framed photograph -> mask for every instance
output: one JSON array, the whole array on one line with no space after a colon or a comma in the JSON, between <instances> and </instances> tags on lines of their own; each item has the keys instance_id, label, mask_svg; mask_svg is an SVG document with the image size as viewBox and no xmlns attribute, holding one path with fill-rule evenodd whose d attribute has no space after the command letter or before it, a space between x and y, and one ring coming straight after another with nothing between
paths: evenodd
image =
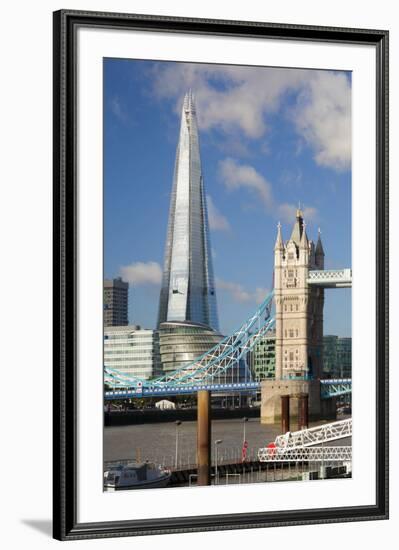
<instances>
[{"instance_id":1,"label":"framed photograph","mask_svg":"<svg viewBox=\"0 0 399 550\"><path fill-rule=\"evenodd\" d=\"M388 31L61 10L54 13L54 537L61 540L380 519L388 518Z\"/></svg>"}]
</instances>

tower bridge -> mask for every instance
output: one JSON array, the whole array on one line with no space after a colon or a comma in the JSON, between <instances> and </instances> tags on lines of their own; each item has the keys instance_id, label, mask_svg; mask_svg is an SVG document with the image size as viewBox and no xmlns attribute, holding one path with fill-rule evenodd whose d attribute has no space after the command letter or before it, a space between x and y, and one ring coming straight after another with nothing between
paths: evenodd
<instances>
[{"instance_id":1,"label":"tower bridge","mask_svg":"<svg viewBox=\"0 0 399 550\"><path fill-rule=\"evenodd\" d=\"M261 422L274 422L281 416L281 396L289 396L294 402L304 395L308 395L310 416L334 414L334 404L331 398L351 391L351 383L347 380L327 381L322 379L323 314L325 289L350 287L352 283L351 268L328 270L324 268L325 255L319 231L316 243L308 238L302 211L298 209L290 238L284 242L280 223L278 227L274 251L274 288L251 316L235 331L199 357L182 366L150 380L140 379L120 370L104 367L104 381L108 388L104 395L106 400L143 396L163 396L193 393L204 390L216 393L261 392ZM206 203L194 98L190 90L184 98L171 197L158 321L160 326L165 322L192 321L217 332L218 322ZM247 362L247 356L261 339L270 335L275 330L275 377L261 382L254 380ZM170 354L179 365L179 357L186 356L182 339L178 351L172 350Z\"/></svg>"},{"instance_id":2,"label":"tower bridge","mask_svg":"<svg viewBox=\"0 0 399 550\"><path fill-rule=\"evenodd\" d=\"M335 409L334 398L351 392L351 379L322 379L322 360L324 289L329 288L344 288L352 285L351 269L333 270L324 270L324 252L319 231L316 245L308 239L302 213L299 209L290 239L284 244L279 223L274 253L275 257L274 290L268 294L260 306L239 328L208 351L190 363L156 378L148 380L140 379L129 374L106 366L104 370L104 380L109 388L105 393L105 399L110 400L134 397L158 397L189 394L203 390L215 393L251 393L261 391L261 418L264 423L275 422L281 417L281 396L288 396L294 404L304 395L308 395L310 416L333 416ZM260 340L268 335L275 330L276 367L275 377L260 382L253 379L249 368L241 369L242 363Z\"/></svg>"},{"instance_id":3,"label":"tower bridge","mask_svg":"<svg viewBox=\"0 0 399 550\"><path fill-rule=\"evenodd\" d=\"M104 383L108 386L105 396L105 400L186 394L197 392L198 398L198 484L210 484L210 393L261 392L261 422L272 423L279 419L284 408L283 424L288 432L290 401L298 401L298 408L302 411L301 426L307 426L308 412L317 418L335 413L334 397L351 391L351 380L322 380L323 311L325 289L350 287L352 283L351 269L324 270L324 251L319 230L317 242L308 239L302 211L298 209L290 239L284 243L279 223L274 251L274 288L257 309L239 328L205 353L191 362L154 379L140 379L120 370L104 367ZM217 331L218 321L206 202L200 154L194 99L190 91L184 98L170 207L158 320L159 327L165 322L190 321ZM261 339L271 334L275 330L275 377L261 382L254 380L246 362L248 354ZM289 449L293 460L297 460L296 452L308 456L321 451Z\"/></svg>"}]
</instances>

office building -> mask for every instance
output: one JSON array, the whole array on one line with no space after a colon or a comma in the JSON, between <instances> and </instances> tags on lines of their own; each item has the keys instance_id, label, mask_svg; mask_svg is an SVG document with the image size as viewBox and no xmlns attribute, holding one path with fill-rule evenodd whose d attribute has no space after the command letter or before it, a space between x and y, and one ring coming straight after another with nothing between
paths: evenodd
<instances>
[{"instance_id":1,"label":"office building","mask_svg":"<svg viewBox=\"0 0 399 550\"><path fill-rule=\"evenodd\" d=\"M104 328L104 365L132 376L142 379L148 379L161 375L161 368L159 352L159 336L158 331L143 329L136 325L112 327Z\"/></svg>"},{"instance_id":2,"label":"office building","mask_svg":"<svg viewBox=\"0 0 399 550\"><path fill-rule=\"evenodd\" d=\"M196 112L193 96L190 90L185 96L182 110L180 132L176 155L173 185L169 213L162 284L159 307L158 324L171 321L188 321L205 325L218 331L218 320L207 211L200 154Z\"/></svg>"},{"instance_id":3,"label":"office building","mask_svg":"<svg viewBox=\"0 0 399 550\"><path fill-rule=\"evenodd\" d=\"M325 335L323 338L323 375L330 378L351 378L352 364L352 341L350 337L339 337L335 335Z\"/></svg>"},{"instance_id":4,"label":"office building","mask_svg":"<svg viewBox=\"0 0 399 550\"><path fill-rule=\"evenodd\" d=\"M159 328L159 332L160 352L162 367L165 373L173 371L192 362L202 355L210 350L222 340L223 336L209 327L201 324L188 321L172 321L162 323Z\"/></svg>"},{"instance_id":5,"label":"office building","mask_svg":"<svg viewBox=\"0 0 399 550\"><path fill-rule=\"evenodd\" d=\"M123 326L128 325L128 294L129 284L125 282L120 277L112 280L104 279L104 327L117 326Z\"/></svg>"},{"instance_id":6,"label":"office building","mask_svg":"<svg viewBox=\"0 0 399 550\"><path fill-rule=\"evenodd\" d=\"M249 359L252 376L255 381L260 381L275 377L275 331L274 331L264 336L259 339L252 350L249 355Z\"/></svg>"}]
</instances>

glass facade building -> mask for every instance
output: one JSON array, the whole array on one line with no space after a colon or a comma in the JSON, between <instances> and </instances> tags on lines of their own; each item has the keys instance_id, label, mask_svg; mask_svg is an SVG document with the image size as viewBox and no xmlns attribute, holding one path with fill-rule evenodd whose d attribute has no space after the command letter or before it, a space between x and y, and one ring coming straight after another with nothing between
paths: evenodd
<instances>
[{"instance_id":1,"label":"glass facade building","mask_svg":"<svg viewBox=\"0 0 399 550\"><path fill-rule=\"evenodd\" d=\"M107 327L104 331L104 365L141 379L148 379L160 375L162 371L161 366L159 352L159 336L158 331L143 329L135 325L115 327Z\"/></svg>"},{"instance_id":2,"label":"glass facade building","mask_svg":"<svg viewBox=\"0 0 399 550\"><path fill-rule=\"evenodd\" d=\"M221 334L210 327L203 324L195 323L188 321L172 321L163 323L159 326L159 340L161 361L164 373L171 372L191 363L210 350L218 344L223 338ZM246 362L241 359L237 368L231 368L214 376L208 380L214 384L223 383L234 383L252 380L251 372L247 367Z\"/></svg>"},{"instance_id":3,"label":"glass facade building","mask_svg":"<svg viewBox=\"0 0 399 550\"><path fill-rule=\"evenodd\" d=\"M165 373L173 371L183 366L192 362L202 355L207 352L222 340L223 336L209 327L204 325L187 321L183 322L176 321L162 323L159 328L160 353L162 366Z\"/></svg>"},{"instance_id":4,"label":"glass facade building","mask_svg":"<svg viewBox=\"0 0 399 550\"><path fill-rule=\"evenodd\" d=\"M206 325L218 331L218 320L207 211L200 155L196 111L193 97L190 90L185 96L182 111L179 139L176 153L175 168L168 223L163 275L159 306L158 325L167 321L189 321Z\"/></svg>"},{"instance_id":5,"label":"glass facade building","mask_svg":"<svg viewBox=\"0 0 399 550\"><path fill-rule=\"evenodd\" d=\"M337 343L337 362L338 366L337 371L337 375L341 378L351 378L352 372L352 339L349 337L339 337Z\"/></svg>"},{"instance_id":6,"label":"glass facade building","mask_svg":"<svg viewBox=\"0 0 399 550\"><path fill-rule=\"evenodd\" d=\"M339 337L335 335L327 335L323 337L323 375L333 378L351 378L352 364L352 339L349 337Z\"/></svg>"},{"instance_id":7,"label":"glass facade building","mask_svg":"<svg viewBox=\"0 0 399 550\"><path fill-rule=\"evenodd\" d=\"M260 338L250 353L250 365L253 378L256 381L261 381L266 379L275 377L275 332Z\"/></svg>"}]
</instances>

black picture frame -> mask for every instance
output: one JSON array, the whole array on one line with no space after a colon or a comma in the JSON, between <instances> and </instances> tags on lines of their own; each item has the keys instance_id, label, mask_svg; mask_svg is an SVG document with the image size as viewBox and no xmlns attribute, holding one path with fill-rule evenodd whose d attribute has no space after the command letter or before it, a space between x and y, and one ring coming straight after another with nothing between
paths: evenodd
<instances>
[{"instance_id":1,"label":"black picture frame","mask_svg":"<svg viewBox=\"0 0 399 550\"><path fill-rule=\"evenodd\" d=\"M54 414L53 534L56 539L65 540L249 528L384 519L388 519L388 39L389 31L251 22L199 19L145 15L62 10L54 13L54 56L53 60L54 76L54 141L53 164L54 190L54 368L53 400ZM376 269L377 289L376 418L376 505L364 506L253 513L223 514L210 516L155 518L141 520L89 523L77 523L77 397L77 344L78 338L76 320L77 290L76 266L77 250L76 107L76 61L77 57L76 30L82 26L99 28L128 29L265 38L374 45L376 49L377 114L376 159L376 226L377 248Z\"/></svg>"}]
</instances>

